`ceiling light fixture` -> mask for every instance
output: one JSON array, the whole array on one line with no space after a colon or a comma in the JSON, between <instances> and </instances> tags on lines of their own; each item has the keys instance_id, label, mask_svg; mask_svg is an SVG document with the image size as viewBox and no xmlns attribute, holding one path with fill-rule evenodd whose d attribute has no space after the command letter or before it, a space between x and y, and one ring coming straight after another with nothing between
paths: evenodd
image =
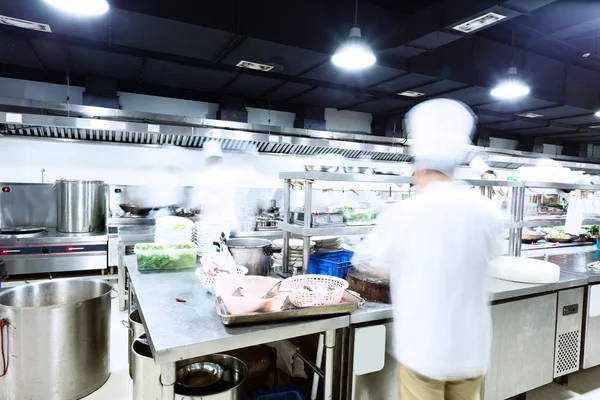
<instances>
[{"instance_id":1,"label":"ceiling light fixture","mask_svg":"<svg viewBox=\"0 0 600 400\"><path fill-rule=\"evenodd\" d=\"M375 64L376 58L371 47L362 39L360 29L357 24L358 0L356 0L355 9L355 18L354 25L351 29L348 39L335 52L331 59L334 65L346 70L355 71L363 70Z\"/></svg>"},{"instance_id":2,"label":"ceiling light fixture","mask_svg":"<svg viewBox=\"0 0 600 400\"><path fill-rule=\"evenodd\" d=\"M492 88L491 95L494 97L502 99L513 99L521 97L526 95L530 93L530 89L527 85L517 78L517 71L516 67L510 67L507 76L506 80L501 83L493 89Z\"/></svg>"},{"instance_id":3,"label":"ceiling light fixture","mask_svg":"<svg viewBox=\"0 0 600 400\"><path fill-rule=\"evenodd\" d=\"M525 118L537 118L544 117L542 116L544 115L531 112L528 112L526 113L519 114L517 115Z\"/></svg>"},{"instance_id":4,"label":"ceiling light fixture","mask_svg":"<svg viewBox=\"0 0 600 400\"><path fill-rule=\"evenodd\" d=\"M106 13L109 9L109 3L105 0L43 0L47 3L66 12L74 14L91 16L92 15L100 15Z\"/></svg>"},{"instance_id":5,"label":"ceiling light fixture","mask_svg":"<svg viewBox=\"0 0 600 400\"><path fill-rule=\"evenodd\" d=\"M453 27L452 29L465 33L471 33L490 25L494 24L506 18L508 16L492 12L488 13L480 16L465 22Z\"/></svg>"},{"instance_id":6,"label":"ceiling light fixture","mask_svg":"<svg viewBox=\"0 0 600 400\"><path fill-rule=\"evenodd\" d=\"M531 92L529 86L527 85L517 77L517 69L514 65L514 29L512 35L513 58L511 66L508 70L506 79L490 91L492 96L501 99L516 99L527 95Z\"/></svg>"},{"instance_id":7,"label":"ceiling light fixture","mask_svg":"<svg viewBox=\"0 0 600 400\"><path fill-rule=\"evenodd\" d=\"M595 115L596 117L600 117L600 110L596 112Z\"/></svg>"},{"instance_id":8,"label":"ceiling light fixture","mask_svg":"<svg viewBox=\"0 0 600 400\"><path fill-rule=\"evenodd\" d=\"M421 92L419 92L408 90L404 91L396 94L400 96L410 97L414 98L423 96L425 94Z\"/></svg>"},{"instance_id":9,"label":"ceiling light fixture","mask_svg":"<svg viewBox=\"0 0 600 400\"><path fill-rule=\"evenodd\" d=\"M583 58L587 58L591 56L591 53L589 52L587 52L583 54L582 55Z\"/></svg>"}]
</instances>

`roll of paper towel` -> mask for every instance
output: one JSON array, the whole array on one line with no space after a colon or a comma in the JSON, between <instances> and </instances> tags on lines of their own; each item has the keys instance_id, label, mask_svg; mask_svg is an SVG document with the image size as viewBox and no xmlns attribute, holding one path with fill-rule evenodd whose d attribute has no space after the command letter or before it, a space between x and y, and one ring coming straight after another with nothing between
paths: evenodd
<instances>
[{"instance_id":1,"label":"roll of paper towel","mask_svg":"<svg viewBox=\"0 0 600 400\"><path fill-rule=\"evenodd\" d=\"M554 283L558 281L560 277L560 267L556 264L540 260L527 258L503 256L494 259L490 264L488 272L489 276L500 279L518 282L540 284Z\"/></svg>"}]
</instances>

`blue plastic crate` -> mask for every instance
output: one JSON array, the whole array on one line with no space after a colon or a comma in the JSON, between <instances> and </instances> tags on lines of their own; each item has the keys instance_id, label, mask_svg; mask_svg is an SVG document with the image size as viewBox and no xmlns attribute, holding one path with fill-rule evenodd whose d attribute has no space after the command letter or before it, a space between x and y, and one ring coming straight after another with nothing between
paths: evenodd
<instances>
[{"instance_id":1,"label":"blue plastic crate","mask_svg":"<svg viewBox=\"0 0 600 400\"><path fill-rule=\"evenodd\" d=\"M320 274L334 276L341 278L345 278L349 269L352 267L351 260L353 252L345 250L313 255L309 256L309 263L308 274Z\"/></svg>"},{"instance_id":2,"label":"blue plastic crate","mask_svg":"<svg viewBox=\"0 0 600 400\"><path fill-rule=\"evenodd\" d=\"M254 392L253 395L253 400L307 400L297 387L288 387L284 388L269 390Z\"/></svg>"}]
</instances>

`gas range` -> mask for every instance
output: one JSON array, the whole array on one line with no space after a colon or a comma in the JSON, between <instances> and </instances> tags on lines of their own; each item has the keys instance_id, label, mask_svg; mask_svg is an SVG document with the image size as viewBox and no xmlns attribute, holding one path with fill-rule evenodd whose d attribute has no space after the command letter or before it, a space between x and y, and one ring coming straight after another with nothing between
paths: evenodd
<instances>
[{"instance_id":1,"label":"gas range","mask_svg":"<svg viewBox=\"0 0 600 400\"><path fill-rule=\"evenodd\" d=\"M58 232L53 227L38 233L0 235L0 256L5 260L9 275L17 275L37 273L106 269L107 262L108 237L106 233L92 234L67 234Z\"/></svg>"}]
</instances>

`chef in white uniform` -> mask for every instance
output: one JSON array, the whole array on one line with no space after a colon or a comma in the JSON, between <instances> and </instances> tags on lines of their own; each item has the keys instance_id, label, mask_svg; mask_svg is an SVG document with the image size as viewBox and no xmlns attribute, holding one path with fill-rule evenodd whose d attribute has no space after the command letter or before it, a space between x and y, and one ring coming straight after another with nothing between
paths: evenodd
<instances>
[{"instance_id":1,"label":"chef in white uniform","mask_svg":"<svg viewBox=\"0 0 600 400\"><path fill-rule=\"evenodd\" d=\"M379 224L356 251L353 261L357 269L382 275L389 273L394 311L394 347L399 366L400 399L405 400L479 400L483 379L488 367L491 342L491 318L485 281L488 264L492 258L501 252L498 239L503 227L499 212L489 199L474 192L466 185L452 180L454 170L464 158L476 120L470 109L462 103L446 99L436 99L418 104L407 114L406 127L413 142L411 149L415 164L415 183L419 190L414 196L387 209L378 220ZM425 239L435 237L435 243Z\"/></svg>"}]
</instances>

